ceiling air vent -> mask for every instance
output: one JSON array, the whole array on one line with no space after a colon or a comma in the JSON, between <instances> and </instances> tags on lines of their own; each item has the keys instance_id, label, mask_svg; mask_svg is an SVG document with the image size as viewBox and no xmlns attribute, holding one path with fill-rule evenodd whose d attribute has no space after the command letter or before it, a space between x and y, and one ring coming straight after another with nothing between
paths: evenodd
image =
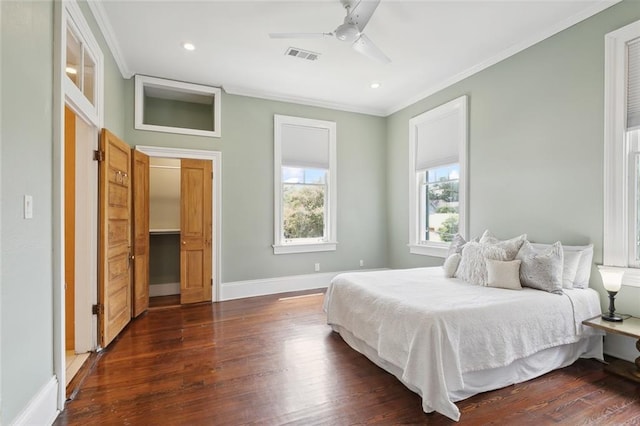
<instances>
[{"instance_id":1,"label":"ceiling air vent","mask_svg":"<svg viewBox=\"0 0 640 426\"><path fill-rule=\"evenodd\" d=\"M291 56L312 61L313 61L317 60L320 55L321 54L309 51L306 51L302 49L290 47L285 53L286 56Z\"/></svg>"}]
</instances>

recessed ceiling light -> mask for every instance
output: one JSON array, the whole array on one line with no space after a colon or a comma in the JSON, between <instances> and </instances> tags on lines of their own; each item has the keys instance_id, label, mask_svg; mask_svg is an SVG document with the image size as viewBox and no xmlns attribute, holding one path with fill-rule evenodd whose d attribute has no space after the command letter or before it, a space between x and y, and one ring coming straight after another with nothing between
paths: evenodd
<instances>
[{"instance_id":1,"label":"recessed ceiling light","mask_svg":"<svg viewBox=\"0 0 640 426\"><path fill-rule=\"evenodd\" d=\"M182 45L185 50L191 51L195 50L195 45L189 42L186 42Z\"/></svg>"},{"instance_id":2,"label":"recessed ceiling light","mask_svg":"<svg viewBox=\"0 0 640 426\"><path fill-rule=\"evenodd\" d=\"M73 67L69 66L65 68L65 72L68 74L76 75L77 73L77 69Z\"/></svg>"},{"instance_id":3,"label":"recessed ceiling light","mask_svg":"<svg viewBox=\"0 0 640 426\"><path fill-rule=\"evenodd\" d=\"M372 82L370 85L370 86L372 89L376 89L380 87L381 87L381 83L377 82Z\"/></svg>"}]
</instances>

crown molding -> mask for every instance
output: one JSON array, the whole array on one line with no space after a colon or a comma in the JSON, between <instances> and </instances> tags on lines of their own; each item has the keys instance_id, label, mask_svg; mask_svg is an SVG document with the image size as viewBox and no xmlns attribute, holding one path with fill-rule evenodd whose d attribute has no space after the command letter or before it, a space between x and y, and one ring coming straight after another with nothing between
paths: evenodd
<instances>
[{"instance_id":1,"label":"crown molding","mask_svg":"<svg viewBox=\"0 0 640 426\"><path fill-rule=\"evenodd\" d=\"M238 86L234 86L224 85L223 87L226 93L242 96L265 99L266 100L278 101L337 110L383 117L388 115L383 109L370 108L354 105L331 102L314 99L278 94L256 89Z\"/></svg>"},{"instance_id":2,"label":"crown molding","mask_svg":"<svg viewBox=\"0 0 640 426\"><path fill-rule=\"evenodd\" d=\"M87 3L101 31L119 70L123 78L128 79L132 78L133 74L130 70L122 53L118 42L105 10L101 2L96 0L88 0Z\"/></svg>"},{"instance_id":3,"label":"crown molding","mask_svg":"<svg viewBox=\"0 0 640 426\"><path fill-rule=\"evenodd\" d=\"M489 67L498 63L564 30L605 10L623 0L602 0L590 8L584 10L542 31L535 36L515 45L484 61L471 67L466 70L443 81L423 91L401 103L400 103L385 111L384 116L388 116L420 101Z\"/></svg>"}]
</instances>

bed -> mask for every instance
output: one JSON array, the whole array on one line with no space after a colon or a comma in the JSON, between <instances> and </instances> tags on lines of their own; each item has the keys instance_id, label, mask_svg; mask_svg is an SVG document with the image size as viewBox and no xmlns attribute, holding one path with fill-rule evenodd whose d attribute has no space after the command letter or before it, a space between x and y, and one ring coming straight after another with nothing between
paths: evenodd
<instances>
[{"instance_id":1,"label":"bed","mask_svg":"<svg viewBox=\"0 0 640 426\"><path fill-rule=\"evenodd\" d=\"M525 381L571 364L580 357L602 359L602 332L581 325L582 320L598 315L601 311L598 293L591 289L565 289L561 295L529 288L514 290L479 286L454 278L446 278L441 267L349 273L337 275L328 287L324 302L328 324L353 348L396 377L407 387L422 396L422 408L426 413L436 411L456 421L460 420L460 412L454 403L478 393Z\"/></svg>"}]
</instances>

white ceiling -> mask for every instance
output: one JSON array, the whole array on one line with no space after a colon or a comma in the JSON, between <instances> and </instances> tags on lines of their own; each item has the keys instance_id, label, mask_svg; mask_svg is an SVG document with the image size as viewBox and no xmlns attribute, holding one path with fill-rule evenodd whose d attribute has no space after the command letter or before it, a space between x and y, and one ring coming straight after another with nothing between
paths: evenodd
<instances>
[{"instance_id":1,"label":"white ceiling","mask_svg":"<svg viewBox=\"0 0 640 426\"><path fill-rule=\"evenodd\" d=\"M616 3L618 0L482 1L382 0L364 32L393 61L389 64L378 63L353 51L349 45L334 38L289 40L269 38L267 34L277 32L332 32L343 20L346 13L339 0L255 1L143 1L101 0L90 4L125 77L141 74L221 87L230 93L303 103L385 116L570 26ZM290 46L321 53L319 60L311 61L283 55ZM186 51L181 45L188 41L197 46L195 51ZM371 82L382 83L379 89L370 89Z\"/></svg>"}]
</instances>

